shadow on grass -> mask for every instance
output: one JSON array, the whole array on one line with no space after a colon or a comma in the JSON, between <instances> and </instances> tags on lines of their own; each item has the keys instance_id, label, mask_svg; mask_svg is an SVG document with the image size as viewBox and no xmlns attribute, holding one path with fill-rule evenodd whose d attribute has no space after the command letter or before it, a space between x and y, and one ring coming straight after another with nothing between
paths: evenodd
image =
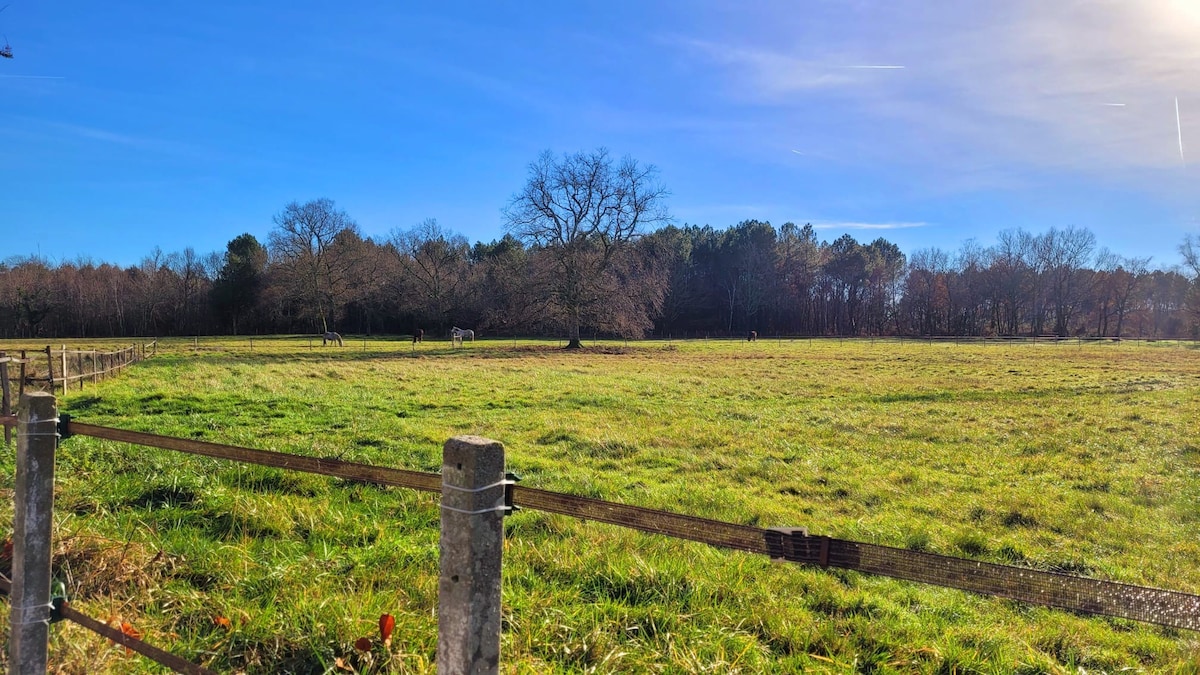
<instances>
[{"instance_id":1,"label":"shadow on grass","mask_svg":"<svg viewBox=\"0 0 1200 675\"><path fill-rule=\"evenodd\" d=\"M446 358L500 359L521 358L530 356L567 354L579 356L653 354L663 351L661 346L636 346L594 345L572 350L568 350L555 344L517 345L505 346L496 343L485 346L442 347L409 349L398 349L394 351L356 351L349 347L340 349L328 348L305 349L301 347L289 352L255 352L204 348L194 353L163 354L138 363L138 369L174 368L184 364L243 365L253 366L312 362L317 363L394 361L410 359Z\"/></svg>"}]
</instances>

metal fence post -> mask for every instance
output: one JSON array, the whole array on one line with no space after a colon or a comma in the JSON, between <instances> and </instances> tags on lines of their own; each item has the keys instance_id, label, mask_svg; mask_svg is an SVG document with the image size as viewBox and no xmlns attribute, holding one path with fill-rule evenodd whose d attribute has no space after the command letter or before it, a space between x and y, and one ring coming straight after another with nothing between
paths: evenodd
<instances>
[{"instance_id":1,"label":"metal fence post","mask_svg":"<svg viewBox=\"0 0 1200 675\"><path fill-rule=\"evenodd\" d=\"M51 550L53 490L55 453L58 436L56 399L52 393L32 392L22 396L19 407L14 515L12 586L10 617L9 663L14 673L21 675L45 673L48 659L49 621L51 613Z\"/></svg>"},{"instance_id":2,"label":"metal fence post","mask_svg":"<svg viewBox=\"0 0 1200 675\"><path fill-rule=\"evenodd\" d=\"M501 615L501 563L506 487L504 449L501 443L476 436L462 436L449 439L444 446L442 476L437 662L437 672L446 675L499 673Z\"/></svg>"}]
</instances>

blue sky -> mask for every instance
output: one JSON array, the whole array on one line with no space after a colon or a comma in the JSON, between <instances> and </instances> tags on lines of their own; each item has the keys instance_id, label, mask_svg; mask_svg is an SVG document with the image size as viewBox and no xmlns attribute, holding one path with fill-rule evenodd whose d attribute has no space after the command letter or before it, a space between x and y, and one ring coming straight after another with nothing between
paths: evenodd
<instances>
[{"instance_id":1,"label":"blue sky","mask_svg":"<svg viewBox=\"0 0 1200 675\"><path fill-rule=\"evenodd\" d=\"M953 251L971 237L988 246L1001 229L1087 226L1102 245L1125 256L1153 256L1152 266L1174 266L1183 236L1200 230L1200 2L1174 0L963 3L945 0L736 2L443 3L423 8L411 3L221 2L125 2L1 0L0 27L16 58L0 61L0 257L27 255L133 264L154 249L222 251L229 240L246 231L265 241L274 216L288 201L330 197L357 221L365 235L381 238L431 217L475 242L503 235L500 209L525 181L527 165L544 149L567 153L602 146L658 166L676 222L724 227L747 218L815 224L828 241L848 232L863 242L883 235L906 251L933 246Z\"/></svg>"}]
</instances>

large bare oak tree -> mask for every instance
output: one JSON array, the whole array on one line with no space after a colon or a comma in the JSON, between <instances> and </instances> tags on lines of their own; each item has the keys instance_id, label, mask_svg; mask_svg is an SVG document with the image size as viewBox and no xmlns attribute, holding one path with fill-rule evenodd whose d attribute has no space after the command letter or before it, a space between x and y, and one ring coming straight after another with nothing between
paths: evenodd
<instances>
[{"instance_id":1,"label":"large bare oak tree","mask_svg":"<svg viewBox=\"0 0 1200 675\"><path fill-rule=\"evenodd\" d=\"M640 322L610 315L615 311L636 311L644 304L635 300L648 295L636 285L640 278L627 274L636 268L637 249L632 244L644 226L670 221L665 204L666 191L657 181L657 169L652 165L642 165L628 156L615 163L605 148L588 153L580 152L556 157L548 150L529 166L529 178L523 189L515 195L503 212L509 232L532 245L549 263L549 269L538 276L552 308L558 312L569 333L569 348L580 348L580 327L586 320L594 325L637 326ZM661 300L661 292L648 297Z\"/></svg>"},{"instance_id":2,"label":"large bare oak tree","mask_svg":"<svg viewBox=\"0 0 1200 675\"><path fill-rule=\"evenodd\" d=\"M269 233L269 249L273 263L281 270L280 278L285 282L287 297L298 304L303 314L314 321L320 332L328 331L330 320L334 318L352 287L352 272L357 259L349 250L354 246L340 245L361 241L356 223L330 199L322 198L303 203L291 202L274 219L276 227Z\"/></svg>"}]
</instances>

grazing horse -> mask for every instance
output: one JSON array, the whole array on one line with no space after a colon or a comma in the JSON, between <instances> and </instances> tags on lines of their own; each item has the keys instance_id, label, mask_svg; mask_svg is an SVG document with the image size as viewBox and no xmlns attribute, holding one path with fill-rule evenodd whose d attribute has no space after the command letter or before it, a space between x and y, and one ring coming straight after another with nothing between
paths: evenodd
<instances>
[{"instance_id":1,"label":"grazing horse","mask_svg":"<svg viewBox=\"0 0 1200 675\"><path fill-rule=\"evenodd\" d=\"M421 328L414 329L412 340L413 344L421 343L423 339L424 332Z\"/></svg>"},{"instance_id":2,"label":"grazing horse","mask_svg":"<svg viewBox=\"0 0 1200 675\"><path fill-rule=\"evenodd\" d=\"M451 334L452 344L462 344L464 339L470 340L472 343L474 340L474 331L470 329L461 329L457 327L452 327Z\"/></svg>"},{"instance_id":3,"label":"grazing horse","mask_svg":"<svg viewBox=\"0 0 1200 675\"><path fill-rule=\"evenodd\" d=\"M747 341L753 342L757 340L758 335L756 331L752 330L748 332Z\"/></svg>"},{"instance_id":4,"label":"grazing horse","mask_svg":"<svg viewBox=\"0 0 1200 675\"><path fill-rule=\"evenodd\" d=\"M331 331L323 333L323 338L322 347L335 342L339 347L344 346L343 338L339 333Z\"/></svg>"}]
</instances>

